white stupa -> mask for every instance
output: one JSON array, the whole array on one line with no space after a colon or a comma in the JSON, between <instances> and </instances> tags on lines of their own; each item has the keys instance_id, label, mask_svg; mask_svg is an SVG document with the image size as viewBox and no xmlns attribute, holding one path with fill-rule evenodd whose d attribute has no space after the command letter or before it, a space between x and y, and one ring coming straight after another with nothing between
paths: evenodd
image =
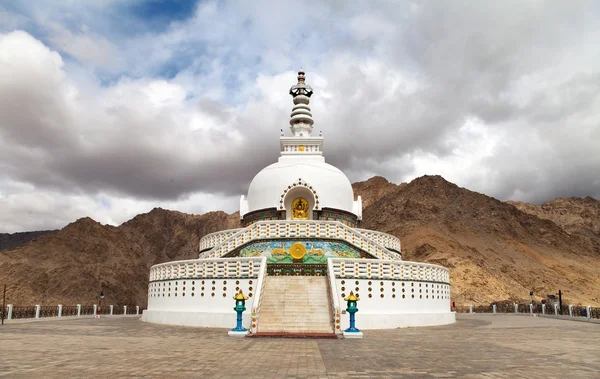
<instances>
[{"instance_id":1,"label":"white stupa","mask_svg":"<svg viewBox=\"0 0 600 379\"><path fill-rule=\"evenodd\" d=\"M358 297L357 327L361 329L381 329L408 326L440 325L454 322L455 316L450 310L450 287L448 270L438 265L402 261L400 240L393 235L358 228L362 217L362 205L360 195L355 198L350 181L342 171L325 162L323 154L323 136L312 136L314 122L309 105L313 90L305 81L305 72L299 71L297 84L290 89L294 104L289 122L292 136L286 137L282 131L280 139L281 152L278 161L261 170L250 183L247 196L242 196L240 202L241 228L221 231L204 236L200 241L199 258L194 260L169 262L153 266L150 273L148 308L142 316L145 321L168 324L211 327L231 327L235 325L234 296L241 292L248 297L243 325L253 334L270 333L320 333L341 334L349 325L345 299L352 294Z\"/></svg>"}]
</instances>

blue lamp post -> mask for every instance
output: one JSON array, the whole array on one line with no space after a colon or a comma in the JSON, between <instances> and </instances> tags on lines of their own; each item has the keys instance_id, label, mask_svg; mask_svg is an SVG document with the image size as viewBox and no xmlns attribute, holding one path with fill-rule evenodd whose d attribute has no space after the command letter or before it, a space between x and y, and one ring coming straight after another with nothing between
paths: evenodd
<instances>
[{"instance_id":1,"label":"blue lamp post","mask_svg":"<svg viewBox=\"0 0 600 379\"><path fill-rule=\"evenodd\" d=\"M350 320L349 318L350 326L343 333L344 337L349 338L362 338L363 334L360 330L356 328L355 323L355 313L358 312L357 303L360 299L354 295L352 291L351 291L348 297L343 300L347 301L347 307L346 311L350 314Z\"/></svg>"},{"instance_id":2,"label":"blue lamp post","mask_svg":"<svg viewBox=\"0 0 600 379\"><path fill-rule=\"evenodd\" d=\"M233 309L237 312L237 320L236 327L232 329L229 333L229 335L240 335L244 336L249 332L242 325L242 314L246 309L245 305L245 301L249 298L243 294L242 289L233 297L237 303Z\"/></svg>"}]
</instances>

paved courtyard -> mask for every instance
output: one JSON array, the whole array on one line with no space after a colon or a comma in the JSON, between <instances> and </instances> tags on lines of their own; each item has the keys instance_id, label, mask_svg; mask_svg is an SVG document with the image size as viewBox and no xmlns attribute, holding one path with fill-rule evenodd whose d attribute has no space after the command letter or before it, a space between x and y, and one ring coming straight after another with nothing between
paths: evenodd
<instances>
[{"instance_id":1,"label":"paved courtyard","mask_svg":"<svg viewBox=\"0 0 600 379\"><path fill-rule=\"evenodd\" d=\"M600 325L528 316L502 315L460 315L456 324L442 327L397 329L385 331L365 331L363 340L243 339L228 337L224 329L202 329L146 324L134 318L77 319L8 324L0 327L0 377L111 377L280 378L388 378L410 377L431 378L463 378L488 377L507 378L600 378Z\"/></svg>"}]
</instances>

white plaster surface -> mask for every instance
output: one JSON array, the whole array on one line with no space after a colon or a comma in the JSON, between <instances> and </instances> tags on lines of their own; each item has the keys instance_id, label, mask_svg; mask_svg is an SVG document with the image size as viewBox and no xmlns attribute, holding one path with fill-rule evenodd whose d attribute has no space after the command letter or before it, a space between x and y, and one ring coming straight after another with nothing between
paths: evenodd
<instances>
[{"instance_id":1,"label":"white plaster surface","mask_svg":"<svg viewBox=\"0 0 600 379\"><path fill-rule=\"evenodd\" d=\"M163 324L188 326L199 327L226 328L233 329L236 325L236 320L237 316L232 304L230 311L215 311L207 310L206 312L196 311L159 310L144 310L142 316L142 321ZM243 312L243 319L242 323L243 327L250 329L251 316L249 311Z\"/></svg>"}]
</instances>

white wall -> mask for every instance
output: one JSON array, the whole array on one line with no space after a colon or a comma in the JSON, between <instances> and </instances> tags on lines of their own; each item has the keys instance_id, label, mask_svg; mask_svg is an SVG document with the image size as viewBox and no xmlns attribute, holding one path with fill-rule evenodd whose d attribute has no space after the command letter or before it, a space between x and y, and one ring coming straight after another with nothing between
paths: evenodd
<instances>
[{"instance_id":1,"label":"white wall","mask_svg":"<svg viewBox=\"0 0 600 379\"><path fill-rule=\"evenodd\" d=\"M335 286L341 310L346 310L347 302L343 299L352 291L360 296L357 305L359 310L356 315L356 324L359 329L382 329L411 326L441 325L455 322L454 314L450 310L450 284L416 281L369 279L335 278ZM341 314L341 330L348 328L349 324L349 314Z\"/></svg>"},{"instance_id":2,"label":"white wall","mask_svg":"<svg viewBox=\"0 0 600 379\"><path fill-rule=\"evenodd\" d=\"M250 297L246 302L247 309L244 313L244 327L250 327L251 310L254 300L258 279L242 278L210 279L176 279L151 282L149 286L148 309L144 311L142 321L178 325L231 328L235 327L236 313L233 309L235 305L234 295L241 289L245 295Z\"/></svg>"}]
</instances>

